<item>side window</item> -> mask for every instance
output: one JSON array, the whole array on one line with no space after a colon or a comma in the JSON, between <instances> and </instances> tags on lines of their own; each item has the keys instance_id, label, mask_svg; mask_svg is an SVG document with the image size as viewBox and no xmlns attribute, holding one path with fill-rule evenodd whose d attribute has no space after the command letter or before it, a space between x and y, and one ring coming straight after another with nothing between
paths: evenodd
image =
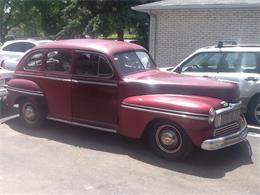
<instances>
[{"instance_id":1,"label":"side window","mask_svg":"<svg viewBox=\"0 0 260 195\"><path fill-rule=\"evenodd\" d=\"M239 52L235 52L233 53L226 53L224 57L221 62L221 72L239 72L240 70L240 54Z\"/></svg>"},{"instance_id":2,"label":"side window","mask_svg":"<svg viewBox=\"0 0 260 195\"><path fill-rule=\"evenodd\" d=\"M7 51L20 52L25 52L24 47L24 42L16 42L18 43L13 43L4 47L3 50L3 51Z\"/></svg>"},{"instance_id":3,"label":"side window","mask_svg":"<svg viewBox=\"0 0 260 195\"><path fill-rule=\"evenodd\" d=\"M62 72L66 73L70 72L71 66L71 56L68 52L60 51L51 51L47 53L46 64L45 69L48 71L58 72Z\"/></svg>"},{"instance_id":4,"label":"side window","mask_svg":"<svg viewBox=\"0 0 260 195\"><path fill-rule=\"evenodd\" d=\"M207 53L200 53L194 56L183 64L182 67L182 72L217 72L218 70L218 65L220 61L222 53L217 53L209 52Z\"/></svg>"},{"instance_id":5,"label":"side window","mask_svg":"<svg viewBox=\"0 0 260 195\"><path fill-rule=\"evenodd\" d=\"M24 45L24 52L25 52L30 49L34 47L35 45L31 43L27 42L25 42Z\"/></svg>"},{"instance_id":6,"label":"side window","mask_svg":"<svg viewBox=\"0 0 260 195\"><path fill-rule=\"evenodd\" d=\"M241 66L240 70L241 72L252 73L257 73L257 54L255 53L242 53L241 56Z\"/></svg>"},{"instance_id":7,"label":"side window","mask_svg":"<svg viewBox=\"0 0 260 195\"><path fill-rule=\"evenodd\" d=\"M98 72L99 76L110 76L112 75L112 71L110 66L108 64L106 60L102 57L100 57L99 60L99 70Z\"/></svg>"},{"instance_id":8,"label":"side window","mask_svg":"<svg viewBox=\"0 0 260 195\"><path fill-rule=\"evenodd\" d=\"M95 54L84 52L79 52L78 55L78 57L76 61L76 74L85 75L90 75L103 77L107 77L112 75L112 70L107 61L104 57L97 54Z\"/></svg>"},{"instance_id":9,"label":"side window","mask_svg":"<svg viewBox=\"0 0 260 195\"><path fill-rule=\"evenodd\" d=\"M23 70L39 70L41 67L43 63L43 54L41 53L36 53L32 55L27 62L23 68L25 69Z\"/></svg>"}]
</instances>

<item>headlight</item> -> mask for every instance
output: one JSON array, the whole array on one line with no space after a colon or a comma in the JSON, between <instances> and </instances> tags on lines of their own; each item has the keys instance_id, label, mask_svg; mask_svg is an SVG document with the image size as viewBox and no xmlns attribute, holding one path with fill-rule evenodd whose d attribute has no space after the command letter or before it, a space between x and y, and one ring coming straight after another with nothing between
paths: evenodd
<instances>
[{"instance_id":1,"label":"headlight","mask_svg":"<svg viewBox=\"0 0 260 195\"><path fill-rule=\"evenodd\" d=\"M214 121L216 116L216 112L214 108L211 108L209 112L208 121L211 125Z\"/></svg>"}]
</instances>

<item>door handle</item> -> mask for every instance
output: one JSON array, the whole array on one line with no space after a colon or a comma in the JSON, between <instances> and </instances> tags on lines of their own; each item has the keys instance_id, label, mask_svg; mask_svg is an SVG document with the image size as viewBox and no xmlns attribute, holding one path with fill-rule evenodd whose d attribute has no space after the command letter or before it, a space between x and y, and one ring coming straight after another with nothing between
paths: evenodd
<instances>
[{"instance_id":1,"label":"door handle","mask_svg":"<svg viewBox=\"0 0 260 195\"><path fill-rule=\"evenodd\" d=\"M258 79L254 77L249 77L244 80L248 81L258 81Z\"/></svg>"}]
</instances>

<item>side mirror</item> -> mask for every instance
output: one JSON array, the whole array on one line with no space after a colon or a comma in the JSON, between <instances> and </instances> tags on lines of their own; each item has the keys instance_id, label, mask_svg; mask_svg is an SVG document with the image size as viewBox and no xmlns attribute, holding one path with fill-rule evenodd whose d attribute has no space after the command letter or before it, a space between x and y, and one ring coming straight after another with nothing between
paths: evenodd
<instances>
[{"instance_id":1,"label":"side mirror","mask_svg":"<svg viewBox=\"0 0 260 195\"><path fill-rule=\"evenodd\" d=\"M179 65L175 70L175 72L180 74L182 71L181 67Z\"/></svg>"}]
</instances>

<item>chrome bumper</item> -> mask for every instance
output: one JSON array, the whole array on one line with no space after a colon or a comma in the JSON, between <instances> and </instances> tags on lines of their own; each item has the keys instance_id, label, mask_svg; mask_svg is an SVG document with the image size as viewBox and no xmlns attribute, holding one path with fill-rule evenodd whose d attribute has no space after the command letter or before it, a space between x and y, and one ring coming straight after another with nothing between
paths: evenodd
<instances>
[{"instance_id":1,"label":"chrome bumper","mask_svg":"<svg viewBox=\"0 0 260 195\"><path fill-rule=\"evenodd\" d=\"M216 150L230 146L238 143L241 142L246 139L248 132L246 121L244 125L240 130L241 131L236 132L236 133L221 137L210 139L203 141L201 145L201 148L205 150Z\"/></svg>"}]
</instances>

